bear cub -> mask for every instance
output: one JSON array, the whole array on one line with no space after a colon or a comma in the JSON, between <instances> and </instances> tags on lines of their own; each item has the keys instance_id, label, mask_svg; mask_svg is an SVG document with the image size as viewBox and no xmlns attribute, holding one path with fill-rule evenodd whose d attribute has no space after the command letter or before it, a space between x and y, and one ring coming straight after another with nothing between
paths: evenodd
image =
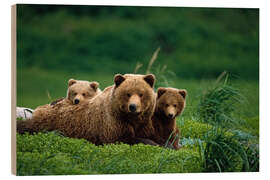
<instances>
[{"instance_id":1,"label":"bear cub","mask_svg":"<svg viewBox=\"0 0 270 180\"><path fill-rule=\"evenodd\" d=\"M164 139L163 140L165 144L167 140L174 148L174 149L178 149L180 148L179 144L180 132L176 124L176 117L180 115L183 111L185 107L185 103L187 92L187 91L183 89L167 88L161 87L157 89L156 103L155 112L152 118L154 129L155 127L155 133L159 138Z\"/></svg>"},{"instance_id":2,"label":"bear cub","mask_svg":"<svg viewBox=\"0 0 270 180\"><path fill-rule=\"evenodd\" d=\"M92 82L79 80L71 79L68 82L68 88L67 95L67 99L71 101L73 105L74 104L78 104L84 100L92 98L98 94L102 92L101 91L99 88L99 83L97 82Z\"/></svg>"},{"instance_id":3,"label":"bear cub","mask_svg":"<svg viewBox=\"0 0 270 180\"><path fill-rule=\"evenodd\" d=\"M94 82L85 81L81 80L70 79L68 82L68 87L66 99L72 104L78 104L81 102L85 101L86 99L90 99L101 93L101 91L99 88L99 83L94 81ZM54 105L61 101L65 99L66 98L62 98L52 102L50 105Z\"/></svg>"}]
</instances>

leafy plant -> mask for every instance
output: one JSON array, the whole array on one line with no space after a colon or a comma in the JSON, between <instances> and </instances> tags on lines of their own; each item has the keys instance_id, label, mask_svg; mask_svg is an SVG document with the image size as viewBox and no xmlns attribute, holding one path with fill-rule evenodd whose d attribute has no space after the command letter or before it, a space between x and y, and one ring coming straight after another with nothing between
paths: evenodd
<instances>
[{"instance_id":1,"label":"leafy plant","mask_svg":"<svg viewBox=\"0 0 270 180\"><path fill-rule=\"evenodd\" d=\"M222 133L217 133L216 135L211 137L211 138L206 139L205 144L205 146L203 150L204 160L205 158L204 167L204 171L209 172L225 172L240 171L242 170L242 166L248 165L246 154L241 144L232 137L227 137Z\"/></svg>"},{"instance_id":2,"label":"leafy plant","mask_svg":"<svg viewBox=\"0 0 270 180\"><path fill-rule=\"evenodd\" d=\"M235 135L235 139L239 141L242 146L243 146L246 153L248 164L248 166L247 167L243 167L242 171L259 171L259 148L258 137L255 136L250 133L241 131L242 130L233 130L233 132Z\"/></svg>"},{"instance_id":3,"label":"leafy plant","mask_svg":"<svg viewBox=\"0 0 270 180\"><path fill-rule=\"evenodd\" d=\"M218 78L213 87L208 89L201 97L200 100L198 107L198 113L201 119L205 122L213 125L218 126L225 128L231 127L237 123L237 121L233 116L233 112L237 109L236 106L237 103L242 101L243 97L239 91L239 90L228 84L229 73L223 72Z\"/></svg>"},{"instance_id":4,"label":"leafy plant","mask_svg":"<svg viewBox=\"0 0 270 180\"><path fill-rule=\"evenodd\" d=\"M196 146L198 147L201 154L201 159L205 172L220 172L243 171L258 171L259 165L259 152L256 145L256 141L257 137L236 128L242 124L234 116L234 111L235 113L237 103L241 103L244 99L239 90L228 84L229 75L224 71L217 79L213 86L208 89L201 97L198 107L198 114L200 119L206 124L212 124L206 126L203 131L204 133L197 136L190 136L201 139L194 141ZM190 131L193 133L202 131ZM184 131L186 134L187 127ZM188 127L191 128L192 124Z\"/></svg>"}]
</instances>

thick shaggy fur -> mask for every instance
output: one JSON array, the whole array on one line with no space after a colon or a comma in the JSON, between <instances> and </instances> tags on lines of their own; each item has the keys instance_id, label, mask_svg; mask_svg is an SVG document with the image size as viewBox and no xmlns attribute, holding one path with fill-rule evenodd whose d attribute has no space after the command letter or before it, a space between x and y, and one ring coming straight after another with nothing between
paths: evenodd
<instances>
[{"instance_id":1,"label":"thick shaggy fur","mask_svg":"<svg viewBox=\"0 0 270 180\"><path fill-rule=\"evenodd\" d=\"M70 79L68 82L68 87L66 99L70 101L71 104L78 104L81 102L92 98L98 94L102 92L101 91L99 88L99 83L94 81L92 82L80 80ZM54 105L66 98L61 98L51 102L50 106L51 105Z\"/></svg>"},{"instance_id":2,"label":"thick shaggy fur","mask_svg":"<svg viewBox=\"0 0 270 180\"><path fill-rule=\"evenodd\" d=\"M152 118L155 129L156 136L160 137L162 139L164 144L167 141L171 143L172 144L174 149L178 149L180 148L178 144L179 144L180 132L176 124L176 117L180 115L183 111L185 107L185 99L187 94L186 90L177 89L173 88L159 88L157 92L157 96L155 112L153 117Z\"/></svg>"},{"instance_id":3,"label":"thick shaggy fur","mask_svg":"<svg viewBox=\"0 0 270 180\"><path fill-rule=\"evenodd\" d=\"M62 132L66 136L76 138L84 138L95 144L114 143L118 141L130 144L141 142L148 144L158 145L154 141L150 140L154 134L151 118L154 112L156 100L153 88L155 79L154 75L137 75L131 74L123 75L117 74L114 79L115 85L108 87L102 92L93 98L85 101L77 105L72 105L66 100L59 102L53 106L46 107L42 107L33 112L33 119L22 122L17 122L17 130L20 134L26 131L31 132L58 130Z\"/></svg>"},{"instance_id":4,"label":"thick shaggy fur","mask_svg":"<svg viewBox=\"0 0 270 180\"><path fill-rule=\"evenodd\" d=\"M49 104L44 105L37 107L34 111L34 116L37 117L42 117L47 115L47 111L51 112L52 108L55 111L62 106L65 106L75 104L83 103L83 102L92 98L101 93L101 91L99 88L99 83L94 81L92 82L80 80L70 79L68 82L68 87L67 94L66 98L61 98L54 101ZM59 105L54 108L50 107L55 105L59 103Z\"/></svg>"},{"instance_id":5,"label":"thick shaggy fur","mask_svg":"<svg viewBox=\"0 0 270 180\"><path fill-rule=\"evenodd\" d=\"M102 92L101 91L99 88L99 83L97 82L92 82L79 80L71 79L68 82L67 99L68 99L74 104L78 104L84 100L92 98L98 94Z\"/></svg>"}]
</instances>

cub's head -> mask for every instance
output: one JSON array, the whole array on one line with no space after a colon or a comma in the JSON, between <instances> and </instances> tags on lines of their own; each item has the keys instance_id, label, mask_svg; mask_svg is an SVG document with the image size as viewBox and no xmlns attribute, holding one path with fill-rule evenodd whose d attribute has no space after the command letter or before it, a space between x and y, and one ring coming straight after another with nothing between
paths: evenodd
<instances>
[{"instance_id":1,"label":"cub's head","mask_svg":"<svg viewBox=\"0 0 270 180\"><path fill-rule=\"evenodd\" d=\"M115 87L114 92L114 102L119 110L122 112L132 114L140 114L147 111L152 111L151 114L154 110L155 102L155 94L153 89L155 80L155 76L151 74L145 75L126 74L126 75L117 74L114 78Z\"/></svg>"},{"instance_id":2,"label":"cub's head","mask_svg":"<svg viewBox=\"0 0 270 180\"><path fill-rule=\"evenodd\" d=\"M78 80L71 79L68 81L68 85L67 98L74 104L78 104L83 101L87 99L90 99L97 95L100 91L99 87L99 83L95 82L91 82Z\"/></svg>"},{"instance_id":3,"label":"cub's head","mask_svg":"<svg viewBox=\"0 0 270 180\"><path fill-rule=\"evenodd\" d=\"M156 109L156 113L157 112L162 114L169 119L174 119L174 118L182 113L185 107L185 101L187 93L187 91L183 89L167 88L160 87L157 91Z\"/></svg>"}]
</instances>

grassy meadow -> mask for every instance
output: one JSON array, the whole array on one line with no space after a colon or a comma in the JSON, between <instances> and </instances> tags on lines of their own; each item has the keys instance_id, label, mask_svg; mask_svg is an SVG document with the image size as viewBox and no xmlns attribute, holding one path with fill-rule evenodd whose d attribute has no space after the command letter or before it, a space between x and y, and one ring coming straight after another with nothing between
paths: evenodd
<instances>
[{"instance_id":1,"label":"grassy meadow","mask_svg":"<svg viewBox=\"0 0 270 180\"><path fill-rule=\"evenodd\" d=\"M113 84L113 78L116 73L133 73L138 66L136 73L144 74L148 72L155 74L157 80L155 87L173 87L187 90L188 94L185 112L177 119L177 124L181 131L181 142L182 147L179 151L140 144L132 146L124 144L113 144L101 146L96 146L85 140L64 137L58 132L17 135L17 175L83 174L120 174L143 173L222 172L242 172L259 171L259 9L207 8L174 8L78 6L17 5L17 106L35 109L37 106L46 104L58 98L66 96L67 83L70 78L92 81L98 81L101 89ZM153 53L160 46L159 54L149 69L148 65ZM220 76L226 70L226 75Z\"/></svg>"}]
</instances>

